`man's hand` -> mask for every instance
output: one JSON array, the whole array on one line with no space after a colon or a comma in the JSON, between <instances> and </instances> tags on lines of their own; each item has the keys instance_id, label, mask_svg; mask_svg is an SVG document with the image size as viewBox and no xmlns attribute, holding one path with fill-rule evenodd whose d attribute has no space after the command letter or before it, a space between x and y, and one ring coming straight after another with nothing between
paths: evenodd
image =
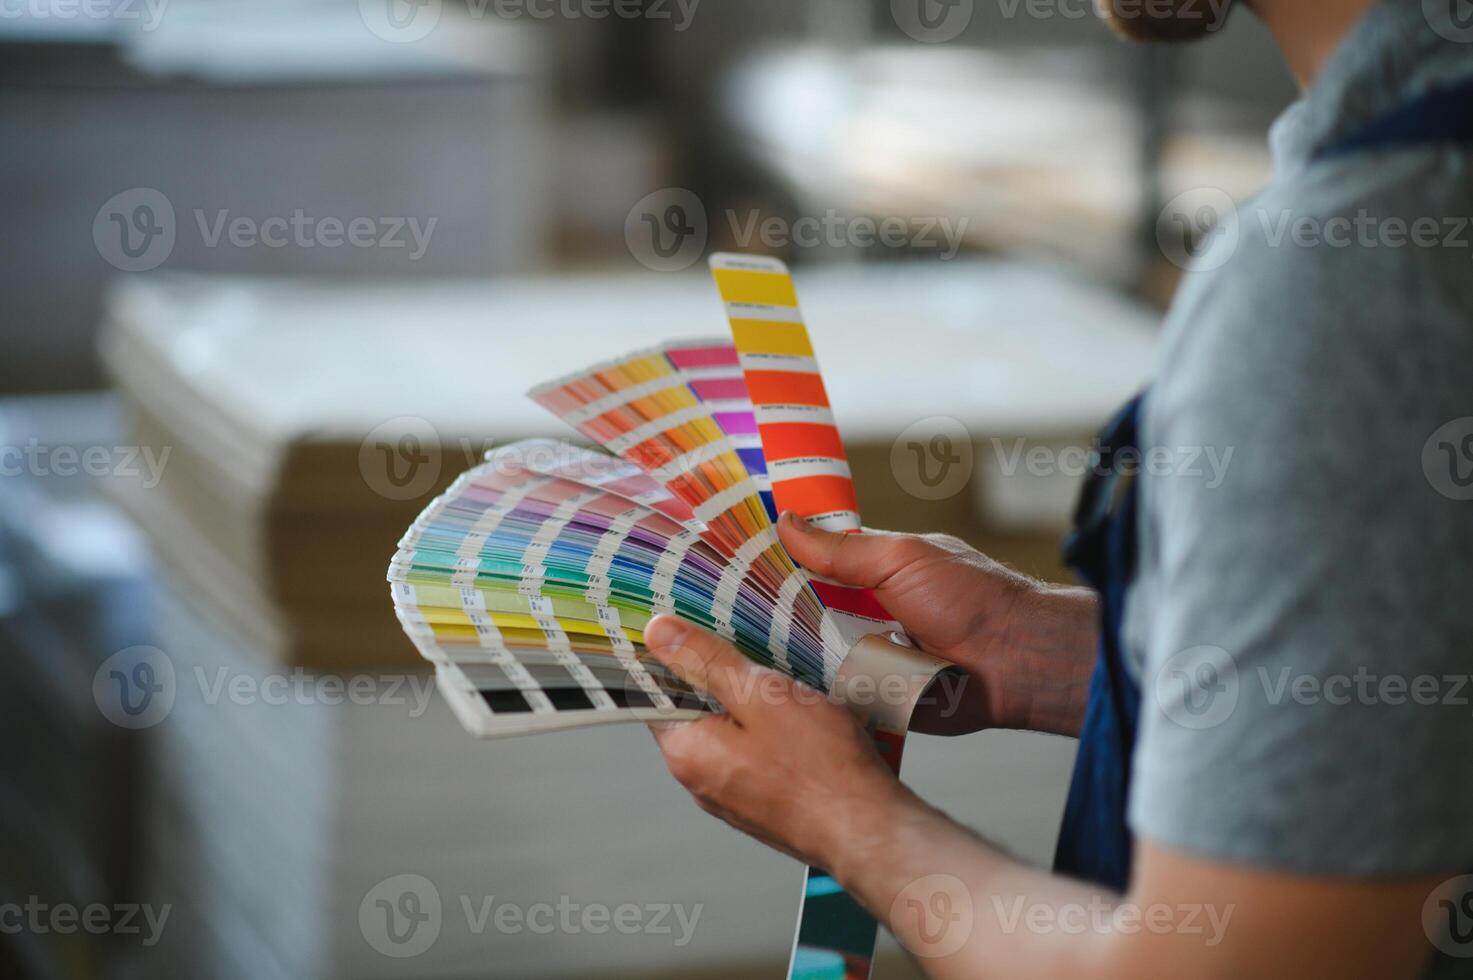
<instances>
[{"instance_id":1,"label":"man's hand","mask_svg":"<svg viewBox=\"0 0 1473 980\"><path fill-rule=\"evenodd\" d=\"M870 829L906 805L924 807L890 773L868 737L851 713L805 685L751 661L728 643L671 616L658 616L645 628L645 642L651 653L685 681L715 697L728 712L691 722L654 723L650 725L673 776L691 793L700 807L740 830L806 863L825 866L834 844L862 847Z\"/></svg>"},{"instance_id":2,"label":"man's hand","mask_svg":"<svg viewBox=\"0 0 1473 980\"><path fill-rule=\"evenodd\" d=\"M919 708L911 727L930 734L960 734L990 727L1021 728L1076 736L1081 725L1096 651L1097 608L1093 591L1049 586L1015 572L949 535L922 536L870 531L854 534L827 533L786 512L778 521L779 536L794 558L806 568L839 582L868 588L925 652L963 667L977 682L966 686L958 712L943 718L937 705Z\"/></svg>"},{"instance_id":3,"label":"man's hand","mask_svg":"<svg viewBox=\"0 0 1473 980\"><path fill-rule=\"evenodd\" d=\"M1182 977L1315 980L1353 976L1410 979L1420 974L1431 948L1422 932L1422 905L1445 874L1410 880L1365 881L1300 876L1189 857L1145 839L1138 841L1131 891L1123 896L1024 867L915 797L893 777L849 712L798 682L753 663L725 641L668 616L659 616L645 630L646 645L670 669L720 701L729 713L686 723L650 724L671 771L705 810L775 848L832 873L852 896L886 924L932 977L944 980L1065 976L1109 980Z\"/></svg>"}]
</instances>

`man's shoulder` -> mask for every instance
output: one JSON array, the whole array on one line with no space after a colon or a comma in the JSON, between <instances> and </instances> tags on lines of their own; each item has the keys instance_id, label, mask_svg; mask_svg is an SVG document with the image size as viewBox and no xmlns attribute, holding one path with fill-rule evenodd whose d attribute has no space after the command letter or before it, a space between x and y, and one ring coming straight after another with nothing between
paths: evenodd
<instances>
[{"instance_id":1,"label":"man's shoulder","mask_svg":"<svg viewBox=\"0 0 1473 980\"><path fill-rule=\"evenodd\" d=\"M1473 308L1473 187L1451 179L1467 160L1438 150L1380 155L1374 163L1354 157L1317 164L1277 184L1224 218L1213 247L1187 276L1168 316L1161 374L1162 386L1184 395L1299 399L1304 388L1350 381L1387 390L1448 377L1438 370L1418 381L1417 366L1473 358L1473 331L1468 328L1467 311Z\"/></svg>"}]
</instances>

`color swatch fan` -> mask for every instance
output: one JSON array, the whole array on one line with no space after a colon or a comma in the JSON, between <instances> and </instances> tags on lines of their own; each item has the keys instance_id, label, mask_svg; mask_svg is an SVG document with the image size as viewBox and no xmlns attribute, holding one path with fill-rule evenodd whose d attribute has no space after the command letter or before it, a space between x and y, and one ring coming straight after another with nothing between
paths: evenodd
<instances>
[{"instance_id":1,"label":"color swatch fan","mask_svg":"<svg viewBox=\"0 0 1473 980\"><path fill-rule=\"evenodd\" d=\"M726 638L750 657L843 700L865 721L890 766L898 769L905 728L916 700L944 665L909 649L903 631L868 591L828 581L799 568L779 540L774 521L785 510L831 531L857 531L861 524L849 468L787 268L772 259L717 254L710 261L731 330L731 339L669 343L594 365L532 389L530 396L604 451L553 440L529 440L502 447L461 477L418 518L401 541L388 572L397 614L419 651L436 666L439 688L469 731L484 736L519 734L614 721L691 718L720 709L653 659L642 644L642 630L654 614L673 613ZM811 868L791 975L867 975L876 925L822 871ZM860 702L850 691L895 691L894 677L904 697Z\"/></svg>"}]
</instances>

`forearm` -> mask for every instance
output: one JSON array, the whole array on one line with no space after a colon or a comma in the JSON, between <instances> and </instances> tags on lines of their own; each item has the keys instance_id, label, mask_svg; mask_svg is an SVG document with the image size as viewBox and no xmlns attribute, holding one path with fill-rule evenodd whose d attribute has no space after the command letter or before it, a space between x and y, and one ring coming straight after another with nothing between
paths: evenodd
<instances>
[{"instance_id":1,"label":"forearm","mask_svg":"<svg viewBox=\"0 0 1473 980\"><path fill-rule=\"evenodd\" d=\"M856 815L854 827L835 837L828 867L850 894L889 927L929 974L938 980L1075 976L1105 978L1132 974L1114 970L1109 928L1091 928L1091 918L1107 921L1119 896L1026 867L899 786L894 799ZM1060 910L1068 908L1083 919L1083 928L1059 920ZM1040 926L1041 916L1050 920L1055 927Z\"/></svg>"},{"instance_id":2,"label":"forearm","mask_svg":"<svg viewBox=\"0 0 1473 980\"><path fill-rule=\"evenodd\" d=\"M938 980L963 977L1234 978L1301 980L1355 976L1411 979L1422 974L1430 949L1422 913L1455 866L1413 878L1373 879L1302 875L1185 853L1146 837L1136 839L1129 894L1123 896L1026 867L925 804L894 778L863 727L843 707L823 698L800 698L797 682L753 663L729 643L669 616L660 616L646 630L647 646L663 664L728 707L728 712L654 731L671 771L703 808L794 856L831 871L852 895L888 925ZM749 697L757 683L787 694L775 699Z\"/></svg>"},{"instance_id":3,"label":"forearm","mask_svg":"<svg viewBox=\"0 0 1473 980\"><path fill-rule=\"evenodd\" d=\"M1299 876L1191 856L1138 840L1131 892L1123 895L1023 865L921 801L901 785L846 813L841 831L828 836L820 858L851 895L888 927L934 980L1020 980L1063 977L1102 980L1192 977L1213 980L1250 976L1264 980L1314 980L1352 976L1410 980L1422 975L1431 949L1423 932L1422 907L1444 875L1382 880Z\"/></svg>"}]
</instances>

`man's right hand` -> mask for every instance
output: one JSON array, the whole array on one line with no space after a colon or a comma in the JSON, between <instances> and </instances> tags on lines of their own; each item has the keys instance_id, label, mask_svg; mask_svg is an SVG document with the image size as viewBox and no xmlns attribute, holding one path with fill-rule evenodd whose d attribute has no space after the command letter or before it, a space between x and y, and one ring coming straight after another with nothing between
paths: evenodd
<instances>
[{"instance_id":1,"label":"man's right hand","mask_svg":"<svg viewBox=\"0 0 1473 980\"><path fill-rule=\"evenodd\" d=\"M1018 573L949 535L916 535L869 531L845 534L820 530L788 512L778 520L779 537L795 559L807 569L836 581L873 590L880 602L925 652L964 668L972 677L953 713L944 717L940 705L918 707L912 730L933 734L957 735L987 728L1017 728L1077 736L1082 723L1097 641L1096 594L1086 589L1049 586Z\"/></svg>"}]
</instances>

